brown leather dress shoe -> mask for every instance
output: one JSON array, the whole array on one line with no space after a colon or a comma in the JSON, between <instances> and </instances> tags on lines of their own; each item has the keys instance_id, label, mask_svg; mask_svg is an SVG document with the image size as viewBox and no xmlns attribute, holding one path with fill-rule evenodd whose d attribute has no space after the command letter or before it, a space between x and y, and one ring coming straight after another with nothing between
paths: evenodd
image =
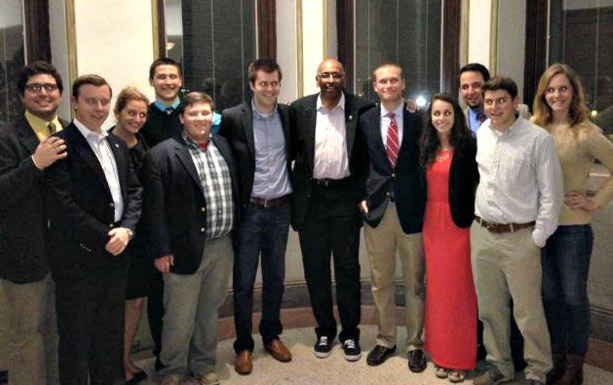
<instances>
[{"instance_id":1,"label":"brown leather dress shoe","mask_svg":"<svg viewBox=\"0 0 613 385\"><path fill-rule=\"evenodd\" d=\"M253 367L252 360L252 352L248 350L244 350L237 355L235 364L235 368L236 372L242 375L247 375L251 373Z\"/></svg>"},{"instance_id":2,"label":"brown leather dress shoe","mask_svg":"<svg viewBox=\"0 0 613 385\"><path fill-rule=\"evenodd\" d=\"M281 362L287 362L291 361L292 357L291 353L288 348L284 345L280 339L276 338L276 339L272 340L269 344L265 345L265 350L270 353L272 357Z\"/></svg>"}]
</instances>

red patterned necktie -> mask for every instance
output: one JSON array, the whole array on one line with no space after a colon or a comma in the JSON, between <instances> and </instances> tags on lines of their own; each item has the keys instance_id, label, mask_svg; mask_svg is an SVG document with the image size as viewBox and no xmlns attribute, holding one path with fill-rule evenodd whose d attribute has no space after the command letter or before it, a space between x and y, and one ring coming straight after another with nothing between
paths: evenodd
<instances>
[{"instance_id":1,"label":"red patterned necktie","mask_svg":"<svg viewBox=\"0 0 613 385\"><path fill-rule=\"evenodd\" d=\"M386 152L392 168L394 168L396 164L397 159L399 150L398 129L396 120L393 113L389 113L390 118L390 122L387 133L386 148Z\"/></svg>"}]
</instances>

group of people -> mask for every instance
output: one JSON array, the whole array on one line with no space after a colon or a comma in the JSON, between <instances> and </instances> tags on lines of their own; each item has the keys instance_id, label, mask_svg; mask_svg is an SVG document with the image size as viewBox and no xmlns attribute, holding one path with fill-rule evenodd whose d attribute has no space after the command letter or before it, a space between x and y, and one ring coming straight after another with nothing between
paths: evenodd
<instances>
[{"instance_id":1,"label":"group of people","mask_svg":"<svg viewBox=\"0 0 613 385\"><path fill-rule=\"evenodd\" d=\"M460 91L466 110L449 94L434 94L426 114L416 110L403 99L405 83L402 67L393 63L380 64L373 72L373 87L381 104L374 104L345 90L344 66L334 58L322 61L315 77L320 92L285 105L278 102L283 72L273 59L257 59L248 66L251 100L216 114L213 100L203 92L192 92L179 99L182 84L181 66L167 57L153 62L148 78L157 98L152 104L137 88L122 89L113 108L117 123L109 133L101 127L110 113L112 89L99 75L82 75L72 85L73 121L69 123L56 116L63 89L62 79L51 64L37 61L24 68L17 83L25 114L0 130L0 279L9 304L10 355L9 382L13 385L58 383L58 370L44 351L58 352L60 382L64 385L136 384L147 376L129 357L146 299L160 385L178 385L191 376L204 385L220 383L216 370L217 318L233 277L236 371L244 376L252 372L254 283L260 261L262 274L262 316L258 327L264 349L278 362L292 361L292 351L282 342L281 308L284 288L286 246L290 223L298 234L312 310L316 320L314 354L321 359L331 355L337 335L346 360L361 359L360 332L361 286L358 254L362 226L370 266L372 295L377 317L378 336L366 359L369 366L381 365L396 352L396 257L400 259L404 287L406 340L402 346L412 373L426 370L428 352L438 377L461 383L477 361L477 318L483 322L483 340L490 368L473 380L480 385L513 381L515 374L510 347L510 324L513 317L525 341L526 379L528 383L580 384L589 335L589 305L586 285L593 238L589 223L593 211L607 203L613 194L612 180L592 197L586 196L587 177L595 159L613 171L613 146L591 122L578 76L567 65L555 64L542 75L530 122L526 106L520 107L515 81L503 76L492 77L482 64L469 64L460 70ZM341 331L335 320L331 262ZM51 329L57 324L59 347Z\"/></svg>"}]
</instances>

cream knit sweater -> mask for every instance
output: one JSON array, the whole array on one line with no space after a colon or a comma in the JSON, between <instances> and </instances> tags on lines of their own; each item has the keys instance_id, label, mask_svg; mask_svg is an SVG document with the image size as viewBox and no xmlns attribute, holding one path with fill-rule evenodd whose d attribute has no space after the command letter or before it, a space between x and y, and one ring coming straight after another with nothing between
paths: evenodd
<instances>
[{"instance_id":1,"label":"cream knit sweater","mask_svg":"<svg viewBox=\"0 0 613 385\"><path fill-rule=\"evenodd\" d=\"M595 160L599 160L613 175L613 144L602 134L602 130L590 122L586 121L571 127L568 123L558 124L553 123L544 127L552 136L554 140L557 154L559 158L562 169L565 193L574 191L585 195L589 175ZM559 219L559 225L575 225L590 224L592 214L582 209L571 210L563 203ZM599 208L606 204L613 196L613 177L591 198Z\"/></svg>"}]
</instances>

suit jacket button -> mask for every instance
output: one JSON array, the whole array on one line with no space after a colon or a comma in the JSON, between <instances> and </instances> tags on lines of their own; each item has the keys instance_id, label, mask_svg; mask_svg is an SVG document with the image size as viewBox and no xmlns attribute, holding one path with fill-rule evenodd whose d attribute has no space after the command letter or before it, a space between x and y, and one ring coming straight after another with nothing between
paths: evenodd
<instances>
[{"instance_id":1,"label":"suit jacket button","mask_svg":"<svg viewBox=\"0 0 613 385\"><path fill-rule=\"evenodd\" d=\"M205 228L203 226L200 230L201 233L204 233L205 232Z\"/></svg>"},{"instance_id":2,"label":"suit jacket button","mask_svg":"<svg viewBox=\"0 0 613 385\"><path fill-rule=\"evenodd\" d=\"M206 208L204 207L202 207L201 210L201 212L204 212L202 213L206 212Z\"/></svg>"},{"instance_id":3,"label":"suit jacket button","mask_svg":"<svg viewBox=\"0 0 613 385\"><path fill-rule=\"evenodd\" d=\"M114 208L114 204L112 201L109 206L112 208Z\"/></svg>"},{"instance_id":4,"label":"suit jacket button","mask_svg":"<svg viewBox=\"0 0 613 385\"><path fill-rule=\"evenodd\" d=\"M395 173L392 173L391 177L394 178L395 178Z\"/></svg>"}]
</instances>

